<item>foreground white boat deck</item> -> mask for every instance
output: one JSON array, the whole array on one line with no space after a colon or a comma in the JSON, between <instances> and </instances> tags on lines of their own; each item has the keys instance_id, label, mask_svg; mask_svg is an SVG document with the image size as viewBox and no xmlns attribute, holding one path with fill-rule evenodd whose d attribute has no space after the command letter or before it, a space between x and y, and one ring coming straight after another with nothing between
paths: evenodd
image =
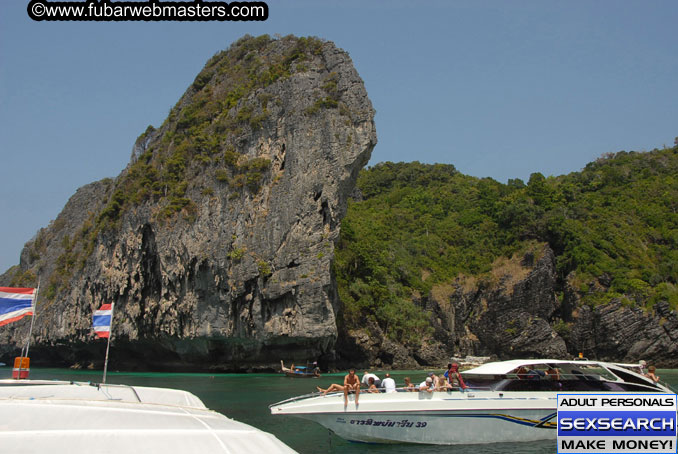
<instances>
[{"instance_id":1,"label":"foreground white boat deck","mask_svg":"<svg viewBox=\"0 0 678 454\"><path fill-rule=\"evenodd\" d=\"M0 380L0 442L3 452L72 454L87 453L160 453L164 454L193 453L291 453L295 452L272 435L208 409L196 396L186 391L158 388L111 385L92 385L85 383L16 380Z\"/></svg>"}]
</instances>

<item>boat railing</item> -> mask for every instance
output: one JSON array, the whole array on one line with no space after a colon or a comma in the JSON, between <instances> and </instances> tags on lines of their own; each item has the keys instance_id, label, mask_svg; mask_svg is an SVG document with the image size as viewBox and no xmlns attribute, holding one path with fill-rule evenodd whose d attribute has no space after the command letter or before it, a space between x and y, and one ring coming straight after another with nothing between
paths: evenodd
<instances>
[{"instance_id":1,"label":"boat railing","mask_svg":"<svg viewBox=\"0 0 678 454\"><path fill-rule=\"evenodd\" d=\"M516 373L506 374L505 379L522 380L539 380L552 381L575 380L613 381L612 377L606 377L596 373L587 373L583 372L579 373L567 373L559 372L556 374L548 374L535 372L519 373L521 374Z\"/></svg>"},{"instance_id":2,"label":"boat railing","mask_svg":"<svg viewBox=\"0 0 678 454\"><path fill-rule=\"evenodd\" d=\"M470 386L465 389L455 386L451 388L437 388L433 389L433 392L463 392L467 390L491 390L491 387L475 386ZM424 391L426 390L421 390L416 386L412 387L396 387L395 390L397 392L415 392ZM368 393L387 393L387 390L384 388L376 388L376 390L371 390L368 388L361 388L361 394ZM344 393L340 391L336 391L329 394L333 394L337 393L342 394ZM319 392L313 394L323 394Z\"/></svg>"},{"instance_id":3,"label":"boat railing","mask_svg":"<svg viewBox=\"0 0 678 454\"><path fill-rule=\"evenodd\" d=\"M612 382L625 381L616 377L603 375L593 372L575 372L569 373L559 372L556 374L522 373L521 374L513 373L504 375L506 379L519 380L531 380L554 381L582 380L587 381L603 381ZM650 385L653 383L660 383L666 385L660 382L654 382L649 379L644 377L647 382L642 384Z\"/></svg>"},{"instance_id":4,"label":"boat railing","mask_svg":"<svg viewBox=\"0 0 678 454\"><path fill-rule=\"evenodd\" d=\"M130 385L120 384L110 384L96 383L90 382L89 385L95 387L99 390L110 400L123 400L119 397L114 397L108 390L108 388L113 389L122 389L129 390L136 400L141 403L142 400L134 387Z\"/></svg>"},{"instance_id":5,"label":"boat railing","mask_svg":"<svg viewBox=\"0 0 678 454\"><path fill-rule=\"evenodd\" d=\"M343 391L334 391L326 393L319 391L312 392L297 396L292 397L268 406L271 407L278 405L285 404L310 398L326 395L332 396L337 395L343 395ZM482 386L470 386L464 389L457 387L442 389L436 389L432 392L458 392L481 391L489 391L493 388ZM375 390L370 390L366 388L361 388L360 393L363 394L388 394L384 388L378 388ZM399 393L404 392L425 392L425 390L421 390L417 387L398 387L394 390Z\"/></svg>"},{"instance_id":6,"label":"boat railing","mask_svg":"<svg viewBox=\"0 0 678 454\"><path fill-rule=\"evenodd\" d=\"M269 405L269 408L279 405L285 404L289 403L306 399L311 397L315 397L322 394L321 392L317 392L308 393L303 395L292 397L276 403ZM328 393L331 394L335 394L334 392L332 393Z\"/></svg>"},{"instance_id":7,"label":"boat railing","mask_svg":"<svg viewBox=\"0 0 678 454\"><path fill-rule=\"evenodd\" d=\"M675 387L674 387L670 385L666 382L662 380L658 380L655 384L660 385L667 389L671 390L674 394L678 394L678 392Z\"/></svg>"},{"instance_id":8,"label":"boat railing","mask_svg":"<svg viewBox=\"0 0 678 454\"><path fill-rule=\"evenodd\" d=\"M124 390L129 391L128 396L128 400L135 400L140 403L143 402L136 389L132 386L124 384L108 384L93 382L84 382L69 380L70 381L62 380L10 380L1 382L2 387L26 387L35 388L57 386L90 387L95 388L108 400L115 401L122 401L125 394L114 390ZM42 393L32 393L33 398Z\"/></svg>"}]
</instances>

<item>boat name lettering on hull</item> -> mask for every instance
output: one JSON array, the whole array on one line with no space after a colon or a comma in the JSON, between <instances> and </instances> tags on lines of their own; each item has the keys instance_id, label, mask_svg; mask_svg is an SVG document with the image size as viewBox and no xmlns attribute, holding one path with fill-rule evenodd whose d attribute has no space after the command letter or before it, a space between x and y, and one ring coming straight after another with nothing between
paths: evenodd
<instances>
[{"instance_id":1,"label":"boat name lettering on hull","mask_svg":"<svg viewBox=\"0 0 678 454\"><path fill-rule=\"evenodd\" d=\"M423 428L427 426L427 422L422 421L416 422L411 421L407 420L394 421L389 419L387 420L375 420L370 418L368 419L364 419L358 420L354 419L350 420L350 424L357 425L381 426L384 427L394 427L411 428L409 427Z\"/></svg>"}]
</instances>

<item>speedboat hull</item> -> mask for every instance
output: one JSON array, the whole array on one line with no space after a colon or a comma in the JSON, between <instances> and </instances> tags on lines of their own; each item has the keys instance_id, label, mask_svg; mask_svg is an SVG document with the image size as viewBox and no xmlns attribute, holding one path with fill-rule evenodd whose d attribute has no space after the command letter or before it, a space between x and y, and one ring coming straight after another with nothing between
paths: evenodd
<instances>
[{"instance_id":1,"label":"speedboat hull","mask_svg":"<svg viewBox=\"0 0 678 454\"><path fill-rule=\"evenodd\" d=\"M578 394L621 393L672 393L670 388L647 377L627 365L592 361L528 359L489 363L462 373L465 391L449 391L429 392L425 390L410 392L408 388L392 393L361 393L356 404L354 395L349 395L349 400L345 405L344 394L308 395L290 399L270 406L272 414L296 416L317 422L345 439L366 442L397 442L452 445L504 442L525 442L557 438L557 397L559 393L569 392Z\"/></svg>"},{"instance_id":2,"label":"speedboat hull","mask_svg":"<svg viewBox=\"0 0 678 454\"><path fill-rule=\"evenodd\" d=\"M374 443L400 443L439 444L443 445L533 441L556 438L556 431L539 425L544 421L554 419L553 410L542 411L520 411L491 413L468 412L462 411L436 414L416 415L405 413L396 413L388 415L378 414L365 414L358 416L317 415L304 417L320 424L347 440Z\"/></svg>"},{"instance_id":3,"label":"speedboat hull","mask_svg":"<svg viewBox=\"0 0 678 454\"><path fill-rule=\"evenodd\" d=\"M539 396L532 395L528 400L524 395L515 396L507 393L483 392L464 393L456 392L413 393L409 391L389 394L360 394L357 407L351 395L348 405L344 407L343 394L333 394L308 398L301 401L290 401L270 406L272 413L292 415L319 423L341 437L353 441L380 443L408 443L445 445L529 441L556 439L556 393L543 393Z\"/></svg>"}]
</instances>

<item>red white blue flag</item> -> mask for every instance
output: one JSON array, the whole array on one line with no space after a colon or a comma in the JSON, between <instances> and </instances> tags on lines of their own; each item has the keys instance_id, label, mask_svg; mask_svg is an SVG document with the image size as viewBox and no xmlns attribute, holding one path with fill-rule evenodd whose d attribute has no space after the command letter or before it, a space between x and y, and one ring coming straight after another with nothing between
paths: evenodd
<instances>
[{"instance_id":1,"label":"red white blue flag","mask_svg":"<svg viewBox=\"0 0 678 454\"><path fill-rule=\"evenodd\" d=\"M0 326L14 322L28 315L33 315L34 311L33 305L35 293L35 288L22 288L0 287Z\"/></svg>"},{"instance_id":2,"label":"red white blue flag","mask_svg":"<svg viewBox=\"0 0 678 454\"><path fill-rule=\"evenodd\" d=\"M93 317L93 328L96 334L100 338L109 338L112 320L112 304L103 304L99 309L94 312Z\"/></svg>"}]
</instances>

